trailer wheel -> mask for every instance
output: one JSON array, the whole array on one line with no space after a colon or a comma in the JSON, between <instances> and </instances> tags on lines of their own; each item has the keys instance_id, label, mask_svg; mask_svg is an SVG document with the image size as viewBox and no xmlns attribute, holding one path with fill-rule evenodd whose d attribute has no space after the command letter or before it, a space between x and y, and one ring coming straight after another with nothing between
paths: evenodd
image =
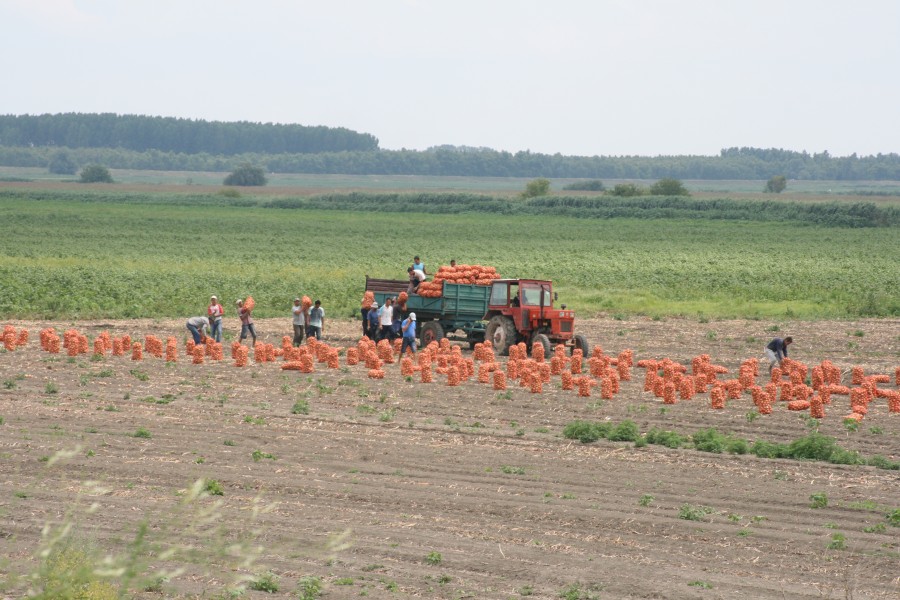
<instances>
[{"instance_id":1,"label":"trailer wheel","mask_svg":"<svg viewBox=\"0 0 900 600\"><path fill-rule=\"evenodd\" d=\"M433 340L439 342L445 336L443 328L438 321L430 321L422 325L421 334L421 346L424 348L428 346Z\"/></svg>"},{"instance_id":2,"label":"trailer wheel","mask_svg":"<svg viewBox=\"0 0 900 600\"><path fill-rule=\"evenodd\" d=\"M587 340L585 336L577 333L574 337L573 354L575 349L581 349L584 357L587 358L589 355L588 344Z\"/></svg>"},{"instance_id":3,"label":"trailer wheel","mask_svg":"<svg viewBox=\"0 0 900 600\"><path fill-rule=\"evenodd\" d=\"M516 342L517 331L513 322L510 318L502 315L495 315L489 322L485 334L485 339L491 342L495 351L500 355L504 356L508 355L509 347Z\"/></svg>"}]
</instances>

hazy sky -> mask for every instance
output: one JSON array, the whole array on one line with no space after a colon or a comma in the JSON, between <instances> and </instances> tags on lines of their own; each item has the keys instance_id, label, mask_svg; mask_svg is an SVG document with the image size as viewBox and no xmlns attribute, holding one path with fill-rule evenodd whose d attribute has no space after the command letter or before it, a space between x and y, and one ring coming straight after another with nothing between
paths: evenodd
<instances>
[{"instance_id":1,"label":"hazy sky","mask_svg":"<svg viewBox=\"0 0 900 600\"><path fill-rule=\"evenodd\" d=\"M200 0L0 0L0 114L105 112L346 127L377 136L383 149L423 149L433 145L450 144L572 155L714 154L730 146L776 147L837 155L900 152L900 0Z\"/></svg>"}]
</instances>

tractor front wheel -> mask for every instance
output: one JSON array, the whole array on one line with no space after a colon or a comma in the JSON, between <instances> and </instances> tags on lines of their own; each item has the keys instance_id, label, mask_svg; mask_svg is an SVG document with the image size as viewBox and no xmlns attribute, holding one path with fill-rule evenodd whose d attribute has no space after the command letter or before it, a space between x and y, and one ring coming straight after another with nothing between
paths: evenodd
<instances>
[{"instance_id":1,"label":"tractor front wheel","mask_svg":"<svg viewBox=\"0 0 900 600\"><path fill-rule=\"evenodd\" d=\"M548 336L541 332L536 332L533 336L531 342L532 350L536 344L543 346L544 352L544 356L548 358L548 360L551 355L551 344Z\"/></svg>"},{"instance_id":2,"label":"tractor front wheel","mask_svg":"<svg viewBox=\"0 0 900 600\"><path fill-rule=\"evenodd\" d=\"M588 343L585 336L577 333L574 337L573 354L575 349L581 349L584 357L588 359L589 355Z\"/></svg>"}]
</instances>

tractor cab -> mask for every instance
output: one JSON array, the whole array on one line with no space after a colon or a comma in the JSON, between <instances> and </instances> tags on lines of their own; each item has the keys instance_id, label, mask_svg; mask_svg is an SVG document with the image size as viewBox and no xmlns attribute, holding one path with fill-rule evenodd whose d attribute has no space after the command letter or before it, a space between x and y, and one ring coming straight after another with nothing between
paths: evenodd
<instances>
[{"instance_id":1,"label":"tractor cab","mask_svg":"<svg viewBox=\"0 0 900 600\"><path fill-rule=\"evenodd\" d=\"M574 335L574 311L567 310L564 304L560 309L556 309L553 304L557 297L552 288L552 282L544 280L520 279L499 279L492 282L487 314L484 319L488 321L486 337L501 354L508 354L508 347L524 340L530 349L533 343L541 343L545 348L545 355L549 356L551 344L564 344L587 351L585 338Z\"/></svg>"}]
</instances>

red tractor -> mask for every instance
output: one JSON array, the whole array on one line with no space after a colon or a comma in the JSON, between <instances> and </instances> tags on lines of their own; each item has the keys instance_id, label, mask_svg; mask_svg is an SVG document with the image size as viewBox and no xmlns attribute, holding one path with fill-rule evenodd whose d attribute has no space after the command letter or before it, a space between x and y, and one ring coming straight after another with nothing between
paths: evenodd
<instances>
[{"instance_id":1,"label":"red tractor","mask_svg":"<svg viewBox=\"0 0 900 600\"><path fill-rule=\"evenodd\" d=\"M487 312L484 318L488 322L485 332L485 339L491 341L495 351L502 355L507 355L510 346L523 341L530 347L537 342L544 347L545 356L549 357L553 346L561 343L573 349L581 349L585 356L590 355L586 338L582 335L574 333L574 311L566 309L565 303L558 310L552 306L557 297L550 281L526 279L497 279L492 282Z\"/></svg>"}]
</instances>

